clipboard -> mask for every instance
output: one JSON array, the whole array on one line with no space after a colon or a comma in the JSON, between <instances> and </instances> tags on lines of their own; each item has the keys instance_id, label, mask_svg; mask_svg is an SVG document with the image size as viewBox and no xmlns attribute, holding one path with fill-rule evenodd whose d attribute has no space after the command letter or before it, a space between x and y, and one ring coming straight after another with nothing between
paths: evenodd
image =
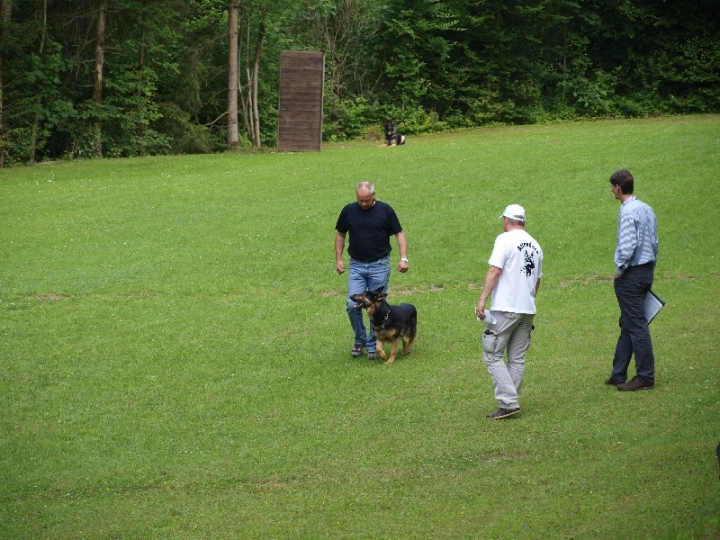
<instances>
[{"instance_id":1,"label":"clipboard","mask_svg":"<svg viewBox=\"0 0 720 540\"><path fill-rule=\"evenodd\" d=\"M645 316L648 324L650 324L660 310L666 303L661 299L654 293L650 290L646 295L644 309L645 307Z\"/></svg>"}]
</instances>

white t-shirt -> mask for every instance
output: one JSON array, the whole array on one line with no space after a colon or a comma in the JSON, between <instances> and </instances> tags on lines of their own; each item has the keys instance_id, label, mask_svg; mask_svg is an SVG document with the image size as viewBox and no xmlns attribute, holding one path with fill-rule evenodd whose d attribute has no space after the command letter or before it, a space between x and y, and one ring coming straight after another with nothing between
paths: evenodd
<instances>
[{"instance_id":1,"label":"white t-shirt","mask_svg":"<svg viewBox=\"0 0 720 540\"><path fill-rule=\"evenodd\" d=\"M542 269L543 253L538 243L523 229L515 229L498 235L488 264L502 269L501 276L491 296L491 310L530 314L536 314L535 297L537 280L542 277Z\"/></svg>"}]
</instances>

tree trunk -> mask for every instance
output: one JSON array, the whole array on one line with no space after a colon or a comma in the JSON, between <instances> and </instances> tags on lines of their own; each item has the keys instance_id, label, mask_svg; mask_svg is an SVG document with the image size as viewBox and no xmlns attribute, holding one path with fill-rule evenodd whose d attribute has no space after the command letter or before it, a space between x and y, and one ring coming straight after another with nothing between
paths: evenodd
<instances>
[{"instance_id":1,"label":"tree trunk","mask_svg":"<svg viewBox=\"0 0 720 540\"><path fill-rule=\"evenodd\" d=\"M107 0L99 0L98 10L97 33L97 38L95 56L95 67L93 85L93 94L92 98L96 108L96 114L92 121L93 143L93 157L102 157L101 117L100 111L102 104L103 78L104 53L105 45L105 29L107 9Z\"/></svg>"},{"instance_id":2,"label":"tree trunk","mask_svg":"<svg viewBox=\"0 0 720 540\"><path fill-rule=\"evenodd\" d=\"M42 104L42 97L39 93L36 99L36 109L34 115L28 154L28 163L34 163L37 144L37 138L39 129L40 111ZM43 57L45 40L47 35L47 0L43 0L43 15L41 40L39 48L39 53L41 59Z\"/></svg>"},{"instance_id":3,"label":"tree trunk","mask_svg":"<svg viewBox=\"0 0 720 540\"><path fill-rule=\"evenodd\" d=\"M244 44L244 62L246 79L246 83L241 85L239 90L242 105L244 129L250 140L253 141L254 126L252 112L252 94L250 90L252 77L249 67L251 26L250 13L249 7L245 4L246 9L244 14L245 18L243 22L244 34L243 40Z\"/></svg>"},{"instance_id":4,"label":"tree trunk","mask_svg":"<svg viewBox=\"0 0 720 540\"><path fill-rule=\"evenodd\" d=\"M228 108L227 141L230 149L239 148L238 118L238 6L237 0L229 0L228 9L228 33L229 43L228 66Z\"/></svg>"},{"instance_id":5,"label":"tree trunk","mask_svg":"<svg viewBox=\"0 0 720 540\"><path fill-rule=\"evenodd\" d=\"M256 148L261 148L260 129L259 111L258 102L258 90L259 68L265 33L265 27L262 21L259 26L253 69L252 94L253 109L252 113L254 120L253 142Z\"/></svg>"},{"instance_id":6,"label":"tree trunk","mask_svg":"<svg viewBox=\"0 0 720 540\"><path fill-rule=\"evenodd\" d=\"M4 98L3 94L4 88L4 83L3 74L9 59L9 54L7 38L7 28L11 22L12 0L0 0L0 23L2 26L2 34L0 38L0 133L0 168L4 167L6 148L8 144L4 126L3 108L4 102Z\"/></svg>"},{"instance_id":7,"label":"tree trunk","mask_svg":"<svg viewBox=\"0 0 720 540\"><path fill-rule=\"evenodd\" d=\"M252 55L251 40L253 23L252 16L252 2L243 2L241 5L243 9L241 14L244 52L241 56L243 65L240 73L245 72L246 82L240 85L239 91L243 115L244 128L254 147L261 148L259 109L258 99L259 87L259 75L260 63L266 30L265 21L269 7L265 5L261 6L259 12L259 21L254 51Z\"/></svg>"},{"instance_id":8,"label":"tree trunk","mask_svg":"<svg viewBox=\"0 0 720 540\"><path fill-rule=\"evenodd\" d=\"M140 32L138 54L137 87L135 92L137 117L136 124L136 133L138 141L142 141L145 134L145 130L143 122L144 110L143 99L145 75L144 71L145 67L144 63L148 28L147 27L147 10L148 0L142 0L141 5ZM141 142L138 152L140 156L145 156L144 148Z\"/></svg>"}]
</instances>

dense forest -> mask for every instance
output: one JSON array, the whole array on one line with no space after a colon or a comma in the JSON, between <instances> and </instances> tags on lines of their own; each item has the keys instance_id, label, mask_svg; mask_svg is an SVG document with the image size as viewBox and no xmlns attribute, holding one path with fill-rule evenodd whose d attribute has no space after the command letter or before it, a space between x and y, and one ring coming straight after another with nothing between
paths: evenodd
<instances>
[{"instance_id":1,"label":"dense forest","mask_svg":"<svg viewBox=\"0 0 720 540\"><path fill-rule=\"evenodd\" d=\"M326 58L323 140L343 140L376 135L384 118L394 118L404 134L412 134L491 124L526 124L579 118L640 116L720 111L720 0L0 0L0 166L64 158L219 152L229 148L275 146L280 51L322 50Z\"/></svg>"}]
</instances>

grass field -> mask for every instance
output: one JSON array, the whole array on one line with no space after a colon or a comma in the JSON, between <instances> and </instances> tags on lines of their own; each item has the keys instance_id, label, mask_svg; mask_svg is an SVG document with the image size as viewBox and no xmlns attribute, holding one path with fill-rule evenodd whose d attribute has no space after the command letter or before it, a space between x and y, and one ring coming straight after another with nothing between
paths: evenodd
<instances>
[{"instance_id":1,"label":"grass field","mask_svg":"<svg viewBox=\"0 0 720 540\"><path fill-rule=\"evenodd\" d=\"M720 438L719 253L720 116L694 116L525 127L502 127L410 139L403 148L379 148L377 142L326 145L322 153L255 153L56 163L0 172L0 539L331 539L720 538L720 484L714 450ZM334 272L334 224L342 205L353 200L356 182L374 180L379 197L395 207L409 239L410 272L391 274L390 302L411 301L419 310L419 333L413 352L390 365L349 357L353 339L344 309L347 278ZM544 277L518 418L492 422L483 417L495 408L489 376L480 355L480 330L473 313L503 208L511 202L526 206L529 230L545 252ZM654 207L660 223L660 254L654 289L667 303L651 327L657 356L655 390L625 394L603 384L610 371L619 313L611 284L618 206L607 178L621 166L635 173L637 196Z\"/></svg>"}]
</instances>

